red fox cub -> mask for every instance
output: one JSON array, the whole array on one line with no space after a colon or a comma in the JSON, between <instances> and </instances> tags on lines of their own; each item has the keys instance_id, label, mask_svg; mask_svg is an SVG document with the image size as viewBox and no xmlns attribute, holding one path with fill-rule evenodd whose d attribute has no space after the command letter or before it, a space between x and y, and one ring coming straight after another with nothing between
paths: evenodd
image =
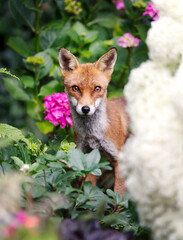
<instances>
[{"instance_id":1,"label":"red fox cub","mask_svg":"<svg viewBox=\"0 0 183 240\"><path fill-rule=\"evenodd\" d=\"M110 81L113 70L117 57L117 52L116 48L112 48L99 58L98 62L92 63L80 64L76 58L71 52L64 48L61 48L59 52L59 62L60 66L66 93L69 99L71 107L74 131L75 140L77 147L85 153L97 148L103 156L106 156L113 166L114 170L115 178L114 191L121 193L125 190L124 180L121 179L119 175L118 164L118 155L121 148L125 141L127 134L128 122L128 118L125 112L125 100L122 98L107 99L107 88ZM94 186L96 183L96 177L91 175L89 179Z\"/></svg>"}]
</instances>

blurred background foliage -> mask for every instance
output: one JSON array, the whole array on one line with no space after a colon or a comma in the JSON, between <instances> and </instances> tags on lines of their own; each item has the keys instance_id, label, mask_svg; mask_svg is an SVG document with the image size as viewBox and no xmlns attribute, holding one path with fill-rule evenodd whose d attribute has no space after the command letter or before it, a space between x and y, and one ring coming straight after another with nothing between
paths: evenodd
<instances>
[{"instance_id":1,"label":"blurred background foliage","mask_svg":"<svg viewBox=\"0 0 183 240\"><path fill-rule=\"evenodd\" d=\"M76 219L85 215L91 219L97 219L102 226L128 231L133 231L136 239L148 239L146 229L140 227L134 204L130 200L127 193L124 199L120 195L110 190L111 182L107 182L106 193L104 193L103 186L92 188L91 183L82 180L79 184L80 188L74 186L73 181L89 174L101 175L101 169L111 170L104 158L100 160L100 154L95 151L85 155L77 150L72 142L72 130L67 126L63 129L45 120L43 101L44 97L53 93L59 93L64 91L63 85L58 62L58 52L60 47L64 47L70 50L78 59L81 63L88 62L95 62L98 58L112 47L116 47L118 51L118 57L108 90L109 97L123 96L123 89L127 81L131 69L137 67L148 58L148 51L145 43L147 32L150 26L151 18L147 16L142 16L149 1L145 0L124 0L124 8L116 10L118 0L82 0L78 1L72 0L10 0L6 1L0 0L0 100L0 149L0 175L7 175L4 173L15 170L26 173L30 178L23 179L24 200L20 207L30 211L30 206L37 202L44 197L50 197L49 206L42 204L52 218L58 222L66 218ZM126 33L130 33L141 40L138 47L126 48L117 45L119 38ZM8 213L11 204L7 200L0 204L1 209L5 209L6 204ZM82 161L87 158L90 168L84 166ZM16 191L8 185L7 190L12 190L12 196L16 195ZM130 239L126 236L116 236L117 239ZM8 178L7 184L17 182ZM0 189L6 185L0 181ZM45 239L55 238L48 234ZM33 239L26 236L21 239ZM38 205L38 210L43 208ZM7 193L3 189L1 193ZM77 223L73 222L70 227ZM5 199L11 200L9 196ZM100 238L102 233L99 230ZM17 192L17 196L22 195ZM63 197L62 202L59 197ZM69 198L69 204L66 203Z\"/></svg>"},{"instance_id":2,"label":"blurred background foliage","mask_svg":"<svg viewBox=\"0 0 183 240\"><path fill-rule=\"evenodd\" d=\"M57 92L63 92L64 90L58 63L58 51L60 47L65 47L75 54L81 63L88 62L94 62L103 54L112 47L117 47L118 51L118 58L109 88L109 97L122 96L123 92L122 90L127 80L130 70L134 68L147 59L147 48L145 42L147 31L150 25L150 18L141 16L148 2L145 0L124 0L125 8L120 10L116 10L116 5L110 0L83 0L79 1L69 0L12 0L6 1L0 0L0 37L1 41L0 50L0 67L6 68L21 79L19 80L8 75L1 74L0 79L0 122L7 123L19 128L24 128L36 134L36 136L42 139L45 133L56 131L53 125L44 119L43 98L47 95ZM118 40L125 32L130 32L132 35L141 39L140 45L129 50L116 45Z\"/></svg>"}]
</instances>

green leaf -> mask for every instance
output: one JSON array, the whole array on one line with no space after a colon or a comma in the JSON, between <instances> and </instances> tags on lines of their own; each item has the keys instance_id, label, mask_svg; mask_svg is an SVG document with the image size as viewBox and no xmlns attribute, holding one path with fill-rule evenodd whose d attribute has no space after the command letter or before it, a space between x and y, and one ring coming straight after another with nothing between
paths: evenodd
<instances>
[{"instance_id":1,"label":"green leaf","mask_svg":"<svg viewBox=\"0 0 183 240\"><path fill-rule=\"evenodd\" d=\"M59 81L60 86L60 90L61 88L61 86L63 90L63 85L60 81L61 80L61 76L60 67L57 65L53 65L53 66L50 72L49 71L49 76L58 81ZM58 52L57 54L57 62L58 60Z\"/></svg>"},{"instance_id":2,"label":"green leaf","mask_svg":"<svg viewBox=\"0 0 183 240\"><path fill-rule=\"evenodd\" d=\"M80 171L85 169L84 167L85 157L83 153L82 154L81 150L77 149L70 149L68 152L68 162L74 170L80 170Z\"/></svg>"},{"instance_id":3,"label":"green leaf","mask_svg":"<svg viewBox=\"0 0 183 240\"><path fill-rule=\"evenodd\" d=\"M90 52L95 53L95 54L97 58L101 56L102 54L108 50L108 48L105 43L101 41L97 41L95 42L90 44L89 50Z\"/></svg>"},{"instance_id":4,"label":"green leaf","mask_svg":"<svg viewBox=\"0 0 183 240\"><path fill-rule=\"evenodd\" d=\"M28 46L27 42L22 39L23 38L17 37L10 37L7 42L7 45L10 47L22 56L24 57L28 57L31 53L30 51L30 47Z\"/></svg>"},{"instance_id":5,"label":"green leaf","mask_svg":"<svg viewBox=\"0 0 183 240\"><path fill-rule=\"evenodd\" d=\"M97 16L95 19L87 24L89 26L91 26L95 24L98 24L103 27L111 29L114 29L114 27L117 21L117 19L116 15L110 12L106 12L101 13L98 15Z\"/></svg>"},{"instance_id":6,"label":"green leaf","mask_svg":"<svg viewBox=\"0 0 183 240\"><path fill-rule=\"evenodd\" d=\"M77 35L81 36L83 39L85 44L92 42L96 39L98 35L98 31L92 30L87 30L87 29L82 23L78 22L77 22L73 25L72 30L74 30L77 34ZM81 41L80 40L80 38L74 39L76 40L72 39L77 42Z\"/></svg>"},{"instance_id":7,"label":"green leaf","mask_svg":"<svg viewBox=\"0 0 183 240\"><path fill-rule=\"evenodd\" d=\"M11 157L14 161L16 165L20 168L23 166L24 162L19 158L15 156L11 156Z\"/></svg>"},{"instance_id":8,"label":"green leaf","mask_svg":"<svg viewBox=\"0 0 183 240\"><path fill-rule=\"evenodd\" d=\"M90 174L92 174L96 176L101 176L102 174L101 170L99 169L95 169L91 171L90 170Z\"/></svg>"},{"instance_id":9,"label":"green leaf","mask_svg":"<svg viewBox=\"0 0 183 240\"><path fill-rule=\"evenodd\" d=\"M92 188L92 183L90 182L85 182L83 188L85 194L88 195L89 195Z\"/></svg>"},{"instance_id":10,"label":"green leaf","mask_svg":"<svg viewBox=\"0 0 183 240\"><path fill-rule=\"evenodd\" d=\"M12 77L17 78L15 79L20 80L18 77L10 73L10 71L7 71L6 68L0 68L0 73L2 73L10 75Z\"/></svg>"},{"instance_id":11,"label":"green leaf","mask_svg":"<svg viewBox=\"0 0 183 240\"><path fill-rule=\"evenodd\" d=\"M49 163L46 165L53 169L62 169L63 168L63 164L59 162L53 162Z\"/></svg>"},{"instance_id":12,"label":"green leaf","mask_svg":"<svg viewBox=\"0 0 183 240\"><path fill-rule=\"evenodd\" d=\"M87 31L87 33L85 37L84 38L84 43L87 44L92 42L96 40L99 34L98 31L96 31L92 30L94 31Z\"/></svg>"},{"instance_id":13,"label":"green leaf","mask_svg":"<svg viewBox=\"0 0 183 240\"><path fill-rule=\"evenodd\" d=\"M66 153L64 151L60 151L60 149L56 154L56 156L55 154L56 159L65 159L66 157Z\"/></svg>"},{"instance_id":14,"label":"green leaf","mask_svg":"<svg viewBox=\"0 0 183 240\"><path fill-rule=\"evenodd\" d=\"M48 76L48 74L52 68L53 62L50 56L45 52L40 52L34 56L39 56L43 57L44 61L44 64L40 65L38 68L38 78L41 79L45 77L47 74Z\"/></svg>"},{"instance_id":15,"label":"green leaf","mask_svg":"<svg viewBox=\"0 0 183 240\"><path fill-rule=\"evenodd\" d=\"M40 91L39 96L43 96L43 97L47 95L52 95L52 93L62 92L61 91L61 85L59 81L55 80L54 80L50 82L49 83L44 85L44 86L41 87Z\"/></svg>"},{"instance_id":16,"label":"green leaf","mask_svg":"<svg viewBox=\"0 0 183 240\"><path fill-rule=\"evenodd\" d=\"M63 152L68 152L68 150L72 148L76 148L76 144L73 142L69 142L65 139L61 142L60 147L59 149L65 151Z\"/></svg>"},{"instance_id":17,"label":"green leaf","mask_svg":"<svg viewBox=\"0 0 183 240\"><path fill-rule=\"evenodd\" d=\"M80 37L76 31L72 29L70 29L67 33L67 34L70 38L71 39L75 42L78 43L80 43L81 40Z\"/></svg>"},{"instance_id":18,"label":"green leaf","mask_svg":"<svg viewBox=\"0 0 183 240\"><path fill-rule=\"evenodd\" d=\"M25 92L21 83L21 82L15 79L8 77L4 77L3 79L6 87L12 96L17 100L26 101L30 100L30 96Z\"/></svg>"},{"instance_id":19,"label":"green leaf","mask_svg":"<svg viewBox=\"0 0 183 240\"><path fill-rule=\"evenodd\" d=\"M44 196L47 192L46 188L43 186L38 184L34 184L33 186L32 193L32 197L34 198L38 198ZM30 190L30 187L29 188Z\"/></svg>"},{"instance_id":20,"label":"green leaf","mask_svg":"<svg viewBox=\"0 0 183 240\"><path fill-rule=\"evenodd\" d=\"M45 121L41 122L36 122L37 127L41 130L40 131L44 133L45 134L52 132L53 132L54 128L54 125L48 121Z\"/></svg>"},{"instance_id":21,"label":"green leaf","mask_svg":"<svg viewBox=\"0 0 183 240\"><path fill-rule=\"evenodd\" d=\"M51 47L56 39L57 35L57 32L55 30L51 29L46 29L46 30L41 32L40 35L40 41L41 49L45 50L46 49Z\"/></svg>"},{"instance_id":22,"label":"green leaf","mask_svg":"<svg viewBox=\"0 0 183 240\"><path fill-rule=\"evenodd\" d=\"M113 192L111 189L107 189L107 191L106 191L109 196L110 196L115 200L116 204L120 204L122 202L122 198L121 194L117 192Z\"/></svg>"},{"instance_id":23,"label":"green leaf","mask_svg":"<svg viewBox=\"0 0 183 240\"><path fill-rule=\"evenodd\" d=\"M147 25L137 25L138 34L139 34L141 39L145 42L146 41L147 33L147 32L149 28Z\"/></svg>"},{"instance_id":24,"label":"green leaf","mask_svg":"<svg viewBox=\"0 0 183 240\"><path fill-rule=\"evenodd\" d=\"M23 0L23 2L26 8L28 8L28 9L41 12L41 9L40 11L37 7L36 9L35 2L35 0Z\"/></svg>"},{"instance_id":25,"label":"green leaf","mask_svg":"<svg viewBox=\"0 0 183 240\"><path fill-rule=\"evenodd\" d=\"M20 79L24 85L25 88L28 88L26 87L30 88L34 88L35 84L35 81L33 77L29 75L23 75L25 76L21 76Z\"/></svg>"},{"instance_id":26,"label":"green leaf","mask_svg":"<svg viewBox=\"0 0 183 240\"><path fill-rule=\"evenodd\" d=\"M49 183L53 185L53 186L57 186L58 184L62 182L62 170L60 169L52 173L51 177L50 175Z\"/></svg>"},{"instance_id":27,"label":"green leaf","mask_svg":"<svg viewBox=\"0 0 183 240\"><path fill-rule=\"evenodd\" d=\"M146 45L142 42L141 43L138 47L133 49L132 56L132 60L131 67L133 68L137 68L141 63L146 61L148 58L148 49Z\"/></svg>"},{"instance_id":28,"label":"green leaf","mask_svg":"<svg viewBox=\"0 0 183 240\"><path fill-rule=\"evenodd\" d=\"M27 25L34 31L33 23L34 21L34 12L32 12L25 7L22 0L9 0L9 5L11 12L13 16L16 20L16 22L22 25Z\"/></svg>"},{"instance_id":29,"label":"green leaf","mask_svg":"<svg viewBox=\"0 0 183 240\"><path fill-rule=\"evenodd\" d=\"M88 170L95 170L96 166L97 167L101 157L98 149L96 149L92 150L89 154L85 154L86 164Z\"/></svg>"},{"instance_id":30,"label":"green leaf","mask_svg":"<svg viewBox=\"0 0 183 240\"><path fill-rule=\"evenodd\" d=\"M43 110L41 106L38 104L40 104L36 99L32 99L34 100L28 101L26 103L26 110L27 112L33 119L41 121L42 119L43 114Z\"/></svg>"},{"instance_id":31,"label":"green leaf","mask_svg":"<svg viewBox=\"0 0 183 240\"><path fill-rule=\"evenodd\" d=\"M117 214L108 215L104 216L101 220L106 224L111 226L122 225L124 226L129 225L128 220L125 214L126 213L115 213Z\"/></svg>"},{"instance_id":32,"label":"green leaf","mask_svg":"<svg viewBox=\"0 0 183 240\"><path fill-rule=\"evenodd\" d=\"M40 163L35 162L37 163L34 163L30 166L29 171L29 172L33 173L37 172L38 169L40 165L38 164Z\"/></svg>"},{"instance_id":33,"label":"green leaf","mask_svg":"<svg viewBox=\"0 0 183 240\"><path fill-rule=\"evenodd\" d=\"M88 30L87 29L83 24L77 21L72 27L73 30L77 32L78 35L82 36L86 36Z\"/></svg>"},{"instance_id":34,"label":"green leaf","mask_svg":"<svg viewBox=\"0 0 183 240\"><path fill-rule=\"evenodd\" d=\"M18 141L20 140L24 142L28 143L28 141L20 130L12 126L8 125L9 124L0 123L0 137L7 137L13 140L14 141Z\"/></svg>"},{"instance_id":35,"label":"green leaf","mask_svg":"<svg viewBox=\"0 0 183 240\"><path fill-rule=\"evenodd\" d=\"M128 0L123 0L125 4L125 10L128 16L133 19L135 16L135 11L134 13L132 2Z\"/></svg>"}]
</instances>

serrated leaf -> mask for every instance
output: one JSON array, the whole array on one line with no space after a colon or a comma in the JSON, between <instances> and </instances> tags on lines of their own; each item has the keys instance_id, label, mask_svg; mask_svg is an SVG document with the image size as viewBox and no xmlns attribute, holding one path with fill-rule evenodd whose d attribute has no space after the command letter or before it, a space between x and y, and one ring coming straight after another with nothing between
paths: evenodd
<instances>
[{"instance_id":1,"label":"serrated leaf","mask_svg":"<svg viewBox=\"0 0 183 240\"><path fill-rule=\"evenodd\" d=\"M20 140L25 142L28 143L28 141L20 130L14 127L7 124L1 123L0 124L0 137L7 137L15 141L19 141Z\"/></svg>"},{"instance_id":2,"label":"serrated leaf","mask_svg":"<svg viewBox=\"0 0 183 240\"><path fill-rule=\"evenodd\" d=\"M12 77L17 78L15 79L20 80L18 77L10 73L11 72L6 70L8 69L4 68L0 68L0 73L3 73L11 76Z\"/></svg>"}]
</instances>

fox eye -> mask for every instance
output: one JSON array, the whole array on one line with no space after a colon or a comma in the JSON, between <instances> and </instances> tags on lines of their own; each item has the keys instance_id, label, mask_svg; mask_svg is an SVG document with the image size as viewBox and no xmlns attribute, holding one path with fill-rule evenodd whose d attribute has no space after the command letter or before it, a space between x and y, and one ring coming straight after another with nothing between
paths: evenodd
<instances>
[{"instance_id":1,"label":"fox eye","mask_svg":"<svg viewBox=\"0 0 183 240\"><path fill-rule=\"evenodd\" d=\"M100 86L96 86L94 90L94 91L99 93L101 91L101 87Z\"/></svg>"},{"instance_id":2,"label":"fox eye","mask_svg":"<svg viewBox=\"0 0 183 240\"><path fill-rule=\"evenodd\" d=\"M75 92L79 92L80 90L78 86L74 85L73 87L72 85L72 90Z\"/></svg>"}]
</instances>

